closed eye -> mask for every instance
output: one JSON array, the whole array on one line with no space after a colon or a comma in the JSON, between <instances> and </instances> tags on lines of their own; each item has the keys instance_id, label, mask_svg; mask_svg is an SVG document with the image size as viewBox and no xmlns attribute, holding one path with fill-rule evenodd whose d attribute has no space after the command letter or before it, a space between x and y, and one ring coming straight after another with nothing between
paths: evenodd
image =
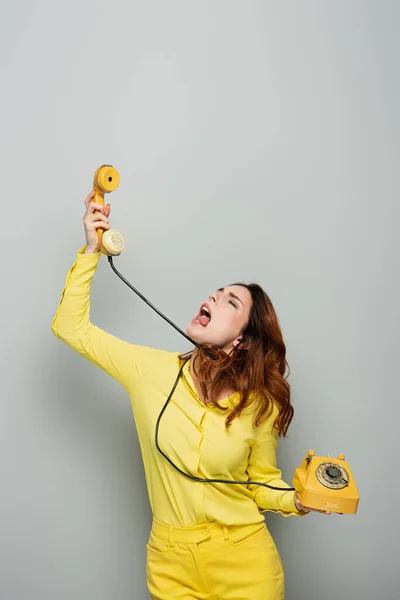
<instances>
[{"instance_id":1,"label":"closed eye","mask_svg":"<svg viewBox=\"0 0 400 600\"><path fill-rule=\"evenodd\" d=\"M231 301L228 302L231 304L236 308L238 307Z\"/></svg>"}]
</instances>

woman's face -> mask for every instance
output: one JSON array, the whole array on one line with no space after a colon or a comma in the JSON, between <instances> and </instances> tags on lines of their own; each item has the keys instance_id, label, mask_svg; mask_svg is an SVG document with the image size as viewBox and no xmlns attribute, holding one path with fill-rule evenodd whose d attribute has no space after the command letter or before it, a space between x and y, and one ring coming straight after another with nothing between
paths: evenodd
<instances>
[{"instance_id":1,"label":"woman's face","mask_svg":"<svg viewBox=\"0 0 400 600\"><path fill-rule=\"evenodd\" d=\"M186 333L195 341L199 344L212 344L217 346L227 353L230 353L233 348L240 342L241 335L248 322L252 304L252 300L251 295L248 289L242 286L230 286L218 290L209 297L208 302L204 302L200 307L199 311L186 329Z\"/></svg>"}]
</instances>

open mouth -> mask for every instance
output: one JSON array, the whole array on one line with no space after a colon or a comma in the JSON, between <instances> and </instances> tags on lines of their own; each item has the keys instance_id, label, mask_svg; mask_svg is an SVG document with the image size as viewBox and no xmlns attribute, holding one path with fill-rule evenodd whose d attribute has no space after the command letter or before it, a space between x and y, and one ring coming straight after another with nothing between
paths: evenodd
<instances>
[{"instance_id":1,"label":"open mouth","mask_svg":"<svg viewBox=\"0 0 400 600\"><path fill-rule=\"evenodd\" d=\"M211 313L207 305L202 305L198 314L193 321L193 322L198 323L202 326L205 327L210 323L211 319Z\"/></svg>"}]
</instances>

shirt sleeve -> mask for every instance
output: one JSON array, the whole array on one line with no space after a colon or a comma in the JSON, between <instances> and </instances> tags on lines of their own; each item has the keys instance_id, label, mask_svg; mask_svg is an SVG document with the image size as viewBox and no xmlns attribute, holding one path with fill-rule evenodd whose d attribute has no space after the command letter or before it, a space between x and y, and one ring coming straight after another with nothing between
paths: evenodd
<instances>
[{"instance_id":1,"label":"shirt sleeve","mask_svg":"<svg viewBox=\"0 0 400 600\"><path fill-rule=\"evenodd\" d=\"M90 318L90 286L102 253L84 254L85 246L78 251L74 265L69 269L56 313L52 322L52 331L54 335L95 365L110 375L122 385L128 391L137 380L143 376L161 359L168 353L165 351L131 344L114 336L91 323Z\"/></svg>"},{"instance_id":2,"label":"shirt sleeve","mask_svg":"<svg viewBox=\"0 0 400 600\"><path fill-rule=\"evenodd\" d=\"M282 472L277 466L277 460L276 453L278 445L278 438L277 433L272 426L274 418L270 418L267 423L260 438L252 445L249 458L248 471L249 481L261 482L273 486L281 488L290 488L290 486L282 480ZM297 510L294 500L295 491L288 489L288 491L275 490L259 485L249 484L248 487L253 493L254 500L259 508L260 512L268 511L282 514L284 516L302 516L308 513Z\"/></svg>"}]
</instances>

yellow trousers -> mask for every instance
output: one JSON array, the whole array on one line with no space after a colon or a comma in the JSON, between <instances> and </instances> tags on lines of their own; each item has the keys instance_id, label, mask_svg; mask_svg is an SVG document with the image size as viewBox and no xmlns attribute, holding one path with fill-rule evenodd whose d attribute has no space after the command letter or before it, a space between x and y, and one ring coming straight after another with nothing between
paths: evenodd
<instances>
[{"instance_id":1,"label":"yellow trousers","mask_svg":"<svg viewBox=\"0 0 400 600\"><path fill-rule=\"evenodd\" d=\"M154 520L147 546L147 583L152 600L284 600L284 576L282 564L275 544L264 522L245 526L225 526L217 523L205 524L188 528L172 527Z\"/></svg>"}]
</instances>

